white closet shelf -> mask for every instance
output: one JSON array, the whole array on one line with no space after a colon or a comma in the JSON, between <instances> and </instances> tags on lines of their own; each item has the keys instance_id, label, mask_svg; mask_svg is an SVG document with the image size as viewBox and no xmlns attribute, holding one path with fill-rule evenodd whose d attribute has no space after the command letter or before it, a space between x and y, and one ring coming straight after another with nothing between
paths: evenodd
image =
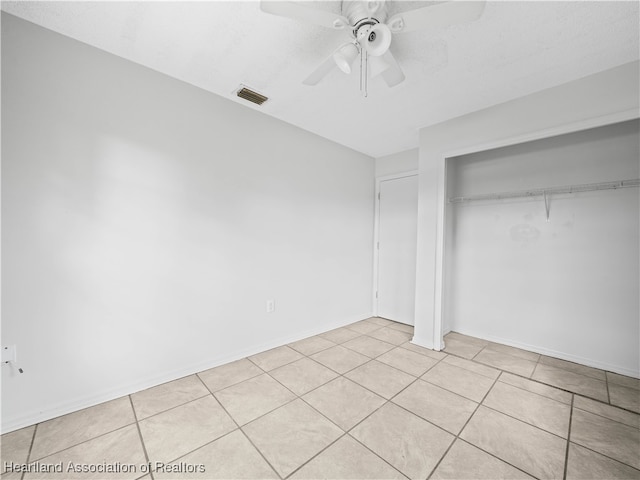
<instances>
[{"instance_id":1,"label":"white closet shelf","mask_svg":"<svg viewBox=\"0 0 640 480\"><path fill-rule=\"evenodd\" d=\"M553 187L532 189L516 191L482 194L466 196L452 197L448 199L448 203L458 203L481 200L492 200L513 198L532 197L541 196L545 197L556 194L566 194L591 191L638 187L640 186L640 179L629 179L625 180L585 184Z\"/></svg>"}]
</instances>

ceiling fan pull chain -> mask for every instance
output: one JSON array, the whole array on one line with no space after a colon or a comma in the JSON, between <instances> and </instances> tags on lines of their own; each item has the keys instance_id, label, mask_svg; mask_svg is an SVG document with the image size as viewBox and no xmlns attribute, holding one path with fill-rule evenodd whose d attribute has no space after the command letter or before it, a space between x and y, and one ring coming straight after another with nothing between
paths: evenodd
<instances>
[{"instance_id":1,"label":"ceiling fan pull chain","mask_svg":"<svg viewBox=\"0 0 640 480\"><path fill-rule=\"evenodd\" d=\"M364 50L360 50L360 71L359 84L361 95L363 91L363 72L364 54Z\"/></svg>"},{"instance_id":2,"label":"ceiling fan pull chain","mask_svg":"<svg viewBox=\"0 0 640 480\"><path fill-rule=\"evenodd\" d=\"M364 97L368 97L368 84L367 80L368 74L368 55L365 49L361 49L361 57L360 80L360 89Z\"/></svg>"}]
</instances>

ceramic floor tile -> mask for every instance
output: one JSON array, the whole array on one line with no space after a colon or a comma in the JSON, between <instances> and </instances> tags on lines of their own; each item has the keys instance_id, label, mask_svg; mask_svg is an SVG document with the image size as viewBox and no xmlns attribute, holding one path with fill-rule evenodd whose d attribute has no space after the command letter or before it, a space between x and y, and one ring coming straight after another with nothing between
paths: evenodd
<instances>
[{"instance_id":1,"label":"ceramic floor tile","mask_svg":"<svg viewBox=\"0 0 640 480\"><path fill-rule=\"evenodd\" d=\"M345 376L350 379L385 398L389 399L395 395L415 380L415 377L375 360L371 361L347 373Z\"/></svg>"},{"instance_id":2,"label":"ceramic floor tile","mask_svg":"<svg viewBox=\"0 0 640 480\"><path fill-rule=\"evenodd\" d=\"M635 378L614 373L610 372L606 372L606 376L607 380L610 384L615 384L638 390L640 390L640 379Z\"/></svg>"},{"instance_id":3,"label":"ceramic floor tile","mask_svg":"<svg viewBox=\"0 0 640 480\"><path fill-rule=\"evenodd\" d=\"M267 374L264 374L253 378L219 391L214 394L221 404L239 425L243 425L288 402L294 399L295 395Z\"/></svg>"},{"instance_id":4,"label":"ceramic floor tile","mask_svg":"<svg viewBox=\"0 0 640 480\"><path fill-rule=\"evenodd\" d=\"M489 454L463 441L458 439L450 449L431 477L430 480L460 480L464 479L487 480L533 480L533 477Z\"/></svg>"},{"instance_id":5,"label":"ceramic floor tile","mask_svg":"<svg viewBox=\"0 0 640 480\"><path fill-rule=\"evenodd\" d=\"M438 426L452 433L456 436L476 409L479 404L424 381L419 380L412 384L394 398L393 402Z\"/></svg>"},{"instance_id":6,"label":"ceramic floor tile","mask_svg":"<svg viewBox=\"0 0 640 480\"><path fill-rule=\"evenodd\" d=\"M458 332L451 331L445 336L445 340L454 340L481 347L483 348L487 346L490 342L489 341L474 337L458 333Z\"/></svg>"},{"instance_id":7,"label":"ceramic floor tile","mask_svg":"<svg viewBox=\"0 0 640 480\"><path fill-rule=\"evenodd\" d=\"M487 350L502 353L532 361L536 362L540 359L541 355L533 352L510 346L491 342L484 348Z\"/></svg>"},{"instance_id":8,"label":"ceramic floor tile","mask_svg":"<svg viewBox=\"0 0 640 480\"><path fill-rule=\"evenodd\" d=\"M46 421L38 425L29 461L33 461L80 443L91 439L135 422L135 418L129 397L124 397Z\"/></svg>"},{"instance_id":9,"label":"ceramic floor tile","mask_svg":"<svg viewBox=\"0 0 640 480\"><path fill-rule=\"evenodd\" d=\"M563 479L566 441L556 436L496 411L480 406L460 435L462 439L520 469L535 477L549 479Z\"/></svg>"},{"instance_id":10,"label":"ceramic floor tile","mask_svg":"<svg viewBox=\"0 0 640 480\"><path fill-rule=\"evenodd\" d=\"M444 338L445 348L443 349L444 353L450 354L462 357L467 359L471 359L475 357L485 346L482 346L462 341L454 337L450 337L451 333Z\"/></svg>"},{"instance_id":11,"label":"ceramic floor tile","mask_svg":"<svg viewBox=\"0 0 640 480\"><path fill-rule=\"evenodd\" d=\"M484 405L554 434L567 439L571 412L571 406L499 381L493 387L483 402Z\"/></svg>"},{"instance_id":12,"label":"ceramic floor tile","mask_svg":"<svg viewBox=\"0 0 640 480\"><path fill-rule=\"evenodd\" d=\"M320 336L314 336L289 344L289 348L290 347L306 356L313 354L331 347L336 344Z\"/></svg>"},{"instance_id":13,"label":"ceramic floor tile","mask_svg":"<svg viewBox=\"0 0 640 480\"><path fill-rule=\"evenodd\" d=\"M430 357L425 356L400 347L398 347L378 357L376 360L394 367L405 372L415 376L420 376L435 365L436 365L438 361Z\"/></svg>"},{"instance_id":14,"label":"ceramic floor tile","mask_svg":"<svg viewBox=\"0 0 640 480\"><path fill-rule=\"evenodd\" d=\"M303 358L294 362L271 371L270 375L298 396L302 395L328 382L337 376L338 374L326 367L308 358Z\"/></svg>"},{"instance_id":15,"label":"ceramic floor tile","mask_svg":"<svg viewBox=\"0 0 640 480\"><path fill-rule=\"evenodd\" d=\"M413 336L412 334L387 327L382 328L374 331L367 334L370 336L378 339L395 345L399 345L410 341Z\"/></svg>"},{"instance_id":16,"label":"ceramic floor tile","mask_svg":"<svg viewBox=\"0 0 640 480\"><path fill-rule=\"evenodd\" d=\"M394 322L392 322L392 321L378 317L372 317L366 320L368 321L382 326L386 326Z\"/></svg>"},{"instance_id":17,"label":"ceramic floor tile","mask_svg":"<svg viewBox=\"0 0 640 480\"><path fill-rule=\"evenodd\" d=\"M339 377L302 397L309 404L343 429L347 431L386 402L382 397L343 377Z\"/></svg>"},{"instance_id":18,"label":"ceramic floor tile","mask_svg":"<svg viewBox=\"0 0 640 480\"><path fill-rule=\"evenodd\" d=\"M30 426L5 434L0 437L0 461L2 465L1 473L5 473L7 464L23 464L27 461L30 448L32 443L35 426Z\"/></svg>"},{"instance_id":19,"label":"ceramic floor tile","mask_svg":"<svg viewBox=\"0 0 640 480\"><path fill-rule=\"evenodd\" d=\"M337 344L340 344L357 337L363 334L344 327L336 329L321 334L322 337Z\"/></svg>"},{"instance_id":20,"label":"ceramic floor tile","mask_svg":"<svg viewBox=\"0 0 640 480\"><path fill-rule=\"evenodd\" d=\"M388 327L394 329L402 331L411 334L413 337L414 330L414 326L396 322L392 322L392 323L388 325Z\"/></svg>"},{"instance_id":21,"label":"ceramic floor tile","mask_svg":"<svg viewBox=\"0 0 640 480\"><path fill-rule=\"evenodd\" d=\"M640 470L640 466L640 430L579 409L574 409L572 417L570 441L583 446Z\"/></svg>"},{"instance_id":22,"label":"ceramic floor tile","mask_svg":"<svg viewBox=\"0 0 640 480\"><path fill-rule=\"evenodd\" d=\"M263 370L247 359L245 358L198 373L198 375L211 392L215 392L259 375L264 374Z\"/></svg>"},{"instance_id":23,"label":"ceramic floor tile","mask_svg":"<svg viewBox=\"0 0 640 480\"><path fill-rule=\"evenodd\" d=\"M540 359L540 363L553 366L559 368L590 377L603 381L607 379L604 371L599 369L594 368L568 361L542 355Z\"/></svg>"},{"instance_id":24,"label":"ceramic floor tile","mask_svg":"<svg viewBox=\"0 0 640 480\"><path fill-rule=\"evenodd\" d=\"M499 381L546 397L561 402L570 406L573 394L532 380L530 380L520 377L504 371L499 377Z\"/></svg>"},{"instance_id":25,"label":"ceramic floor tile","mask_svg":"<svg viewBox=\"0 0 640 480\"><path fill-rule=\"evenodd\" d=\"M22 471L17 471L7 470L7 473L2 474L0 478L2 479L0 480L22 480L23 475Z\"/></svg>"},{"instance_id":26,"label":"ceramic floor tile","mask_svg":"<svg viewBox=\"0 0 640 480\"><path fill-rule=\"evenodd\" d=\"M547 364L539 363L530 379L538 381L589 397L606 402L608 401L606 382L601 381L594 378L582 375L552 366Z\"/></svg>"},{"instance_id":27,"label":"ceramic floor tile","mask_svg":"<svg viewBox=\"0 0 640 480\"><path fill-rule=\"evenodd\" d=\"M319 455L313 459L290 477L292 479L332 479L336 480L385 479L406 479L406 477L348 435L345 435Z\"/></svg>"},{"instance_id":28,"label":"ceramic floor tile","mask_svg":"<svg viewBox=\"0 0 640 480\"><path fill-rule=\"evenodd\" d=\"M480 402L492 386L495 380L460 367L446 363L440 362L421 377L427 381L450 391L465 397L476 402Z\"/></svg>"},{"instance_id":29,"label":"ceramic floor tile","mask_svg":"<svg viewBox=\"0 0 640 480\"><path fill-rule=\"evenodd\" d=\"M302 354L285 345L285 346L278 347L249 357L249 359L262 369L266 371L269 371L302 358Z\"/></svg>"},{"instance_id":30,"label":"ceramic floor tile","mask_svg":"<svg viewBox=\"0 0 640 480\"><path fill-rule=\"evenodd\" d=\"M339 345L315 354L310 357L315 360L337 372L343 374L361 365L370 360L369 358L345 347Z\"/></svg>"},{"instance_id":31,"label":"ceramic floor tile","mask_svg":"<svg viewBox=\"0 0 640 480\"><path fill-rule=\"evenodd\" d=\"M40 463L53 465L61 463L62 469L61 473L38 472L27 473L24 478L29 480L42 479L51 480L94 479L98 480L121 479L135 479L143 476L142 466L146 464L146 458L136 425L130 425L93 439L47 457L40 460ZM115 466L114 472L84 471L88 468L105 464Z\"/></svg>"},{"instance_id":32,"label":"ceramic floor tile","mask_svg":"<svg viewBox=\"0 0 640 480\"><path fill-rule=\"evenodd\" d=\"M207 396L143 420L138 423L150 461L158 461L168 463L226 434L237 428L234 422L212 396Z\"/></svg>"},{"instance_id":33,"label":"ceramic floor tile","mask_svg":"<svg viewBox=\"0 0 640 480\"><path fill-rule=\"evenodd\" d=\"M612 383L609 383L608 386L610 401L611 404L639 413L640 413L640 391L636 389Z\"/></svg>"},{"instance_id":34,"label":"ceramic floor tile","mask_svg":"<svg viewBox=\"0 0 640 480\"><path fill-rule=\"evenodd\" d=\"M466 359L451 355L448 355L443 361L443 363L449 364L489 378L493 380L497 379L501 372L500 370Z\"/></svg>"},{"instance_id":35,"label":"ceramic floor tile","mask_svg":"<svg viewBox=\"0 0 640 480\"><path fill-rule=\"evenodd\" d=\"M624 424L637 429L640 429L640 415L624 410L614 406L608 405L598 401L579 396L575 396L574 403L574 408L580 409Z\"/></svg>"},{"instance_id":36,"label":"ceramic floor tile","mask_svg":"<svg viewBox=\"0 0 640 480\"><path fill-rule=\"evenodd\" d=\"M169 467L178 466L182 463L189 465L200 466L195 472L184 471L180 473L173 473L170 468L154 471L154 479L159 480L237 479L279 479L279 477L240 430L236 430L221 438L198 449L179 459L173 464L169 464Z\"/></svg>"},{"instance_id":37,"label":"ceramic floor tile","mask_svg":"<svg viewBox=\"0 0 640 480\"><path fill-rule=\"evenodd\" d=\"M357 322L346 326L346 328L353 330L362 334L366 334L379 329L383 327L375 323L364 320L363 321Z\"/></svg>"},{"instance_id":38,"label":"ceramic floor tile","mask_svg":"<svg viewBox=\"0 0 640 480\"><path fill-rule=\"evenodd\" d=\"M530 377L536 366L536 362L500 352L484 349L474 357L474 361L478 362L509 372L526 377Z\"/></svg>"},{"instance_id":39,"label":"ceramic floor tile","mask_svg":"<svg viewBox=\"0 0 640 480\"><path fill-rule=\"evenodd\" d=\"M143 419L195 399L208 395L209 391L196 375L192 375L132 394L131 397L138 420Z\"/></svg>"},{"instance_id":40,"label":"ceramic floor tile","mask_svg":"<svg viewBox=\"0 0 640 480\"><path fill-rule=\"evenodd\" d=\"M352 430L351 435L408 477L412 479L426 479L445 453L455 437L415 415L391 403L387 403Z\"/></svg>"},{"instance_id":41,"label":"ceramic floor tile","mask_svg":"<svg viewBox=\"0 0 640 480\"><path fill-rule=\"evenodd\" d=\"M366 335L361 336L348 341L341 345L355 351L370 358L374 358L394 348L394 345L371 337Z\"/></svg>"},{"instance_id":42,"label":"ceramic floor tile","mask_svg":"<svg viewBox=\"0 0 640 480\"><path fill-rule=\"evenodd\" d=\"M243 427L243 429L253 443L282 477L288 476L294 471L341 436L344 432L301 400L298 399L258 419Z\"/></svg>"},{"instance_id":43,"label":"ceramic floor tile","mask_svg":"<svg viewBox=\"0 0 640 480\"><path fill-rule=\"evenodd\" d=\"M580 446L570 443L568 457L566 480L600 480L604 479L613 480L636 480L640 479L640 471Z\"/></svg>"},{"instance_id":44,"label":"ceramic floor tile","mask_svg":"<svg viewBox=\"0 0 640 480\"><path fill-rule=\"evenodd\" d=\"M437 351L433 350L414 344L409 341L404 343L400 345L401 347L412 351L432 358L439 361L447 357L447 354L441 351Z\"/></svg>"}]
</instances>

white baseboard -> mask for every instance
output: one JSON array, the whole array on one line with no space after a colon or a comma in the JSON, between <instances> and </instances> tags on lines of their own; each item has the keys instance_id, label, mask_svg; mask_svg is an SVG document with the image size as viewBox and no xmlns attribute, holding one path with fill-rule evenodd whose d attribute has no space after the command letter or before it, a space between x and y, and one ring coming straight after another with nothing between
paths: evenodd
<instances>
[{"instance_id":1,"label":"white baseboard","mask_svg":"<svg viewBox=\"0 0 640 480\"><path fill-rule=\"evenodd\" d=\"M250 356L274 348L284 345L371 317L371 311L365 314L331 323L318 328L311 329L282 337L229 354L210 358L204 361L174 369L159 375L140 380L133 383L102 391L95 394L65 401L51 406L47 409L28 412L20 415L2 419L2 434L26 427L87 408L128 395L171 381Z\"/></svg>"},{"instance_id":2,"label":"white baseboard","mask_svg":"<svg viewBox=\"0 0 640 480\"><path fill-rule=\"evenodd\" d=\"M556 358L607 371L635 378L640 378L640 370L634 370L587 358L539 346L511 340L491 335L487 335L468 330L454 330L457 332L466 335L497 343L537 353Z\"/></svg>"},{"instance_id":3,"label":"white baseboard","mask_svg":"<svg viewBox=\"0 0 640 480\"><path fill-rule=\"evenodd\" d=\"M434 345L430 340L414 335L410 342L411 343L418 346L429 349L434 350L435 350Z\"/></svg>"}]
</instances>

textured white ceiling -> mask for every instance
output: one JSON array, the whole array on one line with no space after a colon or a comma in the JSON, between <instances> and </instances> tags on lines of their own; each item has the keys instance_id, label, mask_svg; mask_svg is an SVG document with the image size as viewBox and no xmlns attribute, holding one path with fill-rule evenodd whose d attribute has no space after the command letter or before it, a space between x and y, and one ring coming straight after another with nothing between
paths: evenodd
<instances>
[{"instance_id":1,"label":"textured white ceiling","mask_svg":"<svg viewBox=\"0 0 640 480\"><path fill-rule=\"evenodd\" d=\"M349 34L263 13L257 1L171 2L1 2L4 11L197 86L310 131L374 157L381 156L417 147L420 128L639 59L639 2L589 1L489 1L480 20L439 30L395 34L391 49L407 78L403 83L390 89L380 78L370 79L367 99L360 94L358 70L348 76L336 69L314 87L302 85L302 80L339 45L349 40ZM241 83L271 98L260 108L234 96ZM418 1L389 1L389 14L435 3ZM304 2L311 7L340 13L340 1Z\"/></svg>"}]
</instances>

